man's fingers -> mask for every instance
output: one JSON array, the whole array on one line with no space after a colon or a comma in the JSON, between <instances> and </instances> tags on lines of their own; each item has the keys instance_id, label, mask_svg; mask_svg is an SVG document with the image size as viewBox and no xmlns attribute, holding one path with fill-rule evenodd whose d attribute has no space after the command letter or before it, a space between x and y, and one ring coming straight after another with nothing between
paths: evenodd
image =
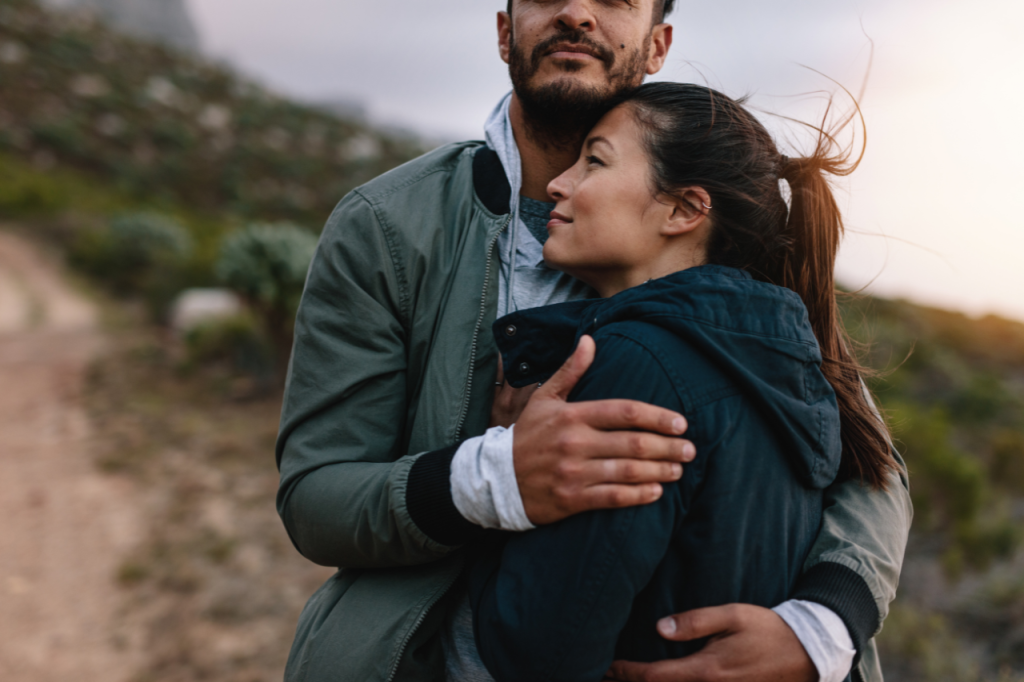
<instances>
[{"instance_id":1,"label":"man's fingers","mask_svg":"<svg viewBox=\"0 0 1024 682\"><path fill-rule=\"evenodd\" d=\"M615 432L600 433L597 440L588 444L588 452L591 458L614 459L628 459L652 461L657 460L685 463L693 461L696 455L696 449L692 442L680 438L663 436L645 432L631 432L619 431Z\"/></svg>"},{"instance_id":2,"label":"man's fingers","mask_svg":"<svg viewBox=\"0 0 1024 682\"><path fill-rule=\"evenodd\" d=\"M596 485L588 488L581 494L582 508L576 511L586 511L600 509L614 509L649 504L659 499L663 493L662 485L655 483L636 485Z\"/></svg>"},{"instance_id":3,"label":"man's fingers","mask_svg":"<svg viewBox=\"0 0 1024 682\"><path fill-rule=\"evenodd\" d=\"M633 459L604 459L593 461L587 465L587 478L595 477L592 485L611 484L626 484L633 485L649 483L670 483L679 480L683 474L683 467L679 462L657 461L644 461Z\"/></svg>"},{"instance_id":4,"label":"man's fingers","mask_svg":"<svg viewBox=\"0 0 1024 682\"><path fill-rule=\"evenodd\" d=\"M551 398L565 400L576 384L592 363L596 350L595 341L589 336L582 336L573 354L563 365L543 386L543 396Z\"/></svg>"},{"instance_id":5,"label":"man's fingers","mask_svg":"<svg viewBox=\"0 0 1024 682\"><path fill-rule=\"evenodd\" d=\"M696 609L663 618L657 622L657 630L662 637L674 641L687 641L710 636L730 631L736 628L738 624L738 610L735 605L719 606Z\"/></svg>"},{"instance_id":6,"label":"man's fingers","mask_svg":"<svg viewBox=\"0 0 1024 682\"><path fill-rule=\"evenodd\" d=\"M653 663L642 663L623 661L614 661L606 677L617 682L710 682L715 679L712 671L707 669L707 661L698 653L686 658L660 661Z\"/></svg>"},{"instance_id":7,"label":"man's fingers","mask_svg":"<svg viewBox=\"0 0 1024 682\"><path fill-rule=\"evenodd\" d=\"M607 400L580 402L574 405L581 411L580 419L595 429L606 431L629 430L635 429L673 436L683 434L687 428L687 422L681 414L670 410L641 402L630 400L611 399Z\"/></svg>"}]
</instances>

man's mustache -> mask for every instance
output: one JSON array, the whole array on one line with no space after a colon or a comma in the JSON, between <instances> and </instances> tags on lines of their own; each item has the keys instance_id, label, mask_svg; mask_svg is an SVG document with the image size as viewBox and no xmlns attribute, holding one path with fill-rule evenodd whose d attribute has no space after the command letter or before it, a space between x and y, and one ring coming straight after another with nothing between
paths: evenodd
<instances>
[{"instance_id":1,"label":"man's mustache","mask_svg":"<svg viewBox=\"0 0 1024 682\"><path fill-rule=\"evenodd\" d=\"M591 40L582 29L577 29L552 36L538 44L532 51L531 58L534 69L538 67L540 59L556 46L562 44L567 44L585 47L592 51L605 65L606 69L610 69L614 63L616 56L614 51Z\"/></svg>"}]
</instances>

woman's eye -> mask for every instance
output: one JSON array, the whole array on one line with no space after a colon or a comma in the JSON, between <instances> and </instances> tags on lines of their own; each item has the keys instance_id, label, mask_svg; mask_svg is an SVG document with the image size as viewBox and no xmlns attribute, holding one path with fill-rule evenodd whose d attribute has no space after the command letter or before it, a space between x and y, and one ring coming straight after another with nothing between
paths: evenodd
<instances>
[{"instance_id":1,"label":"woman's eye","mask_svg":"<svg viewBox=\"0 0 1024 682\"><path fill-rule=\"evenodd\" d=\"M588 165L596 165L603 166L605 165L603 161L597 157L593 155L588 155L590 156L585 157Z\"/></svg>"}]
</instances>

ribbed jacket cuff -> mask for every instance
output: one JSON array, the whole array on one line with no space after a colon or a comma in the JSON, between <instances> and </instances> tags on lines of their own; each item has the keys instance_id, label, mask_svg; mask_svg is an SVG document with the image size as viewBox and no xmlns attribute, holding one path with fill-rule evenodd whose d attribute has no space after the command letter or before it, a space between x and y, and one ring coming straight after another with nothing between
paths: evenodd
<instances>
[{"instance_id":1,"label":"ribbed jacket cuff","mask_svg":"<svg viewBox=\"0 0 1024 682\"><path fill-rule=\"evenodd\" d=\"M461 443L450 447L421 455L413 465L409 473L406 490L406 505L412 520L423 533L433 540L443 545L458 546L466 544L483 533L484 529L466 520L457 509L453 501L450 481L452 460Z\"/></svg>"},{"instance_id":2,"label":"ribbed jacket cuff","mask_svg":"<svg viewBox=\"0 0 1024 682\"><path fill-rule=\"evenodd\" d=\"M832 562L823 562L814 566L800 577L796 590L790 598L820 603L835 612L847 627L857 653L854 659L854 668L858 664L862 651L875 632L879 619L879 612L870 589L862 577L848 567Z\"/></svg>"}]
</instances>

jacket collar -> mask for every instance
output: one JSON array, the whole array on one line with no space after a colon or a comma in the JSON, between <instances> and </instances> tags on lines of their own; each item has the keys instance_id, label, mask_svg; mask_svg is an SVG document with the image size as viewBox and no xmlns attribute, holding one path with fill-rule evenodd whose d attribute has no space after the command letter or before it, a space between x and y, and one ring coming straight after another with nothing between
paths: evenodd
<instances>
[{"instance_id":1,"label":"jacket collar","mask_svg":"<svg viewBox=\"0 0 1024 682\"><path fill-rule=\"evenodd\" d=\"M737 280L751 280L749 273L730 267L715 265L703 265L666 276L626 290L606 299L587 299L516 311L495 321L492 326L493 334L502 356L504 375L509 384L516 388L547 380L561 365L575 348L579 336L592 333L598 328L640 305L667 300L666 292L680 286L687 287L687 280L703 277L724 277Z\"/></svg>"},{"instance_id":2,"label":"jacket collar","mask_svg":"<svg viewBox=\"0 0 1024 682\"><path fill-rule=\"evenodd\" d=\"M473 178L475 191L479 199L490 212L496 215L505 215L511 212L511 187L497 152L484 145L475 152L473 160Z\"/></svg>"}]
</instances>

